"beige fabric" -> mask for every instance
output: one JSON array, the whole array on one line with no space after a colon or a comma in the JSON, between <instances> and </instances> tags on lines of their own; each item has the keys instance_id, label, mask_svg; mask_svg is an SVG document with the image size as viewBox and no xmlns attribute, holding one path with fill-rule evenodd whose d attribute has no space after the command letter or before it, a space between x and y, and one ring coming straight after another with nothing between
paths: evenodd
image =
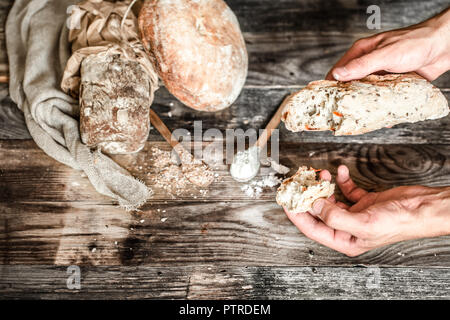
<instances>
[{"instance_id":1,"label":"beige fabric","mask_svg":"<svg viewBox=\"0 0 450 320\"><path fill-rule=\"evenodd\" d=\"M67 63L61 85L63 91L78 99L78 92L80 84L80 74L81 64L86 57L90 55L105 52L109 55L118 54L127 59L139 62L148 75L152 91L150 96L153 101L153 94L158 88L158 77L141 44L138 38L137 29L138 31L137 19L132 11L128 11L126 19L122 22L124 16L129 6L129 2L120 2L112 3L100 0L88 0L80 3L77 7L72 10L69 22L71 28L69 32L69 41L71 41L73 54Z\"/></svg>"},{"instance_id":2,"label":"beige fabric","mask_svg":"<svg viewBox=\"0 0 450 320\"><path fill-rule=\"evenodd\" d=\"M48 155L65 164L77 170L84 171L87 176L97 191L114 199L123 207L127 209L135 209L144 204L151 195L151 191L141 182L137 180L108 157L97 151L92 151L81 142L79 130L79 106L77 101L62 91L60 87L63 71L71 54L66 23L70 6L77 2L74 0L16 0L9 14L6 25L7 48L10 67L10 95L24 113L27 126L31 135L39 147L43 149Z\"/></svg>"},{"instance_id":3,"label":"beige fabric","mask_svg":"<svg viewBox=\"0 0 450 320\"><path fill-rule=\"evenodd\" d=\"M86 0L78 4L71 12L72 17L69 23L71 24L69 35L69 40L72 44L72 52L81 48L105 45L112 43L117 43L128 40L129 41L138 40L137 25L137 20L132 11L129 11L126 19L121 28L122 19L127 11L130 1L126 1L113 3L100 0Z\"/></svg>"}]
</instances>

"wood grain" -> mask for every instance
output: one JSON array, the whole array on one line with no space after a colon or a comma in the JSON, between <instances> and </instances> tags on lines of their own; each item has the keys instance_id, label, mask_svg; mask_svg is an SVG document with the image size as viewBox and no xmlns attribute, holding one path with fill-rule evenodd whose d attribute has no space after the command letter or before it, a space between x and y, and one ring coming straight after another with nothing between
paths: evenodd
<instances>
[{"instance_id":1,"label":"wood grain","mask_svg":"<svg viewBox=\"0 0 450 320\"><path fill-rule=\"evenodd\" d=\"M310 81L322 79L333 65L345 52L355 40L381 31L403 27L419 22L436 14L449 5L447 0L423 1L361 1L345 0L341 1L309 0L286 0L278 1L266 0L262 1L254 0L235 0L227 2L235 11L240 21L249 52L249 74L246 86L291 86L305 85ZM366 23L367 17L366 10L369 5L379 5L382 13L382 30L368 30ZM6 73L7 69L6 55L4 50L0 50L0 75ZM450 87L450 74L445 74L434 83L441 87ZM0 8L0 17L5 17L12 0L2 0ZM4 32L0 28L0 46L4 47Z\"/></svg>"},{"instance_id":2,"label":"wood grain","mask_svg":"<svg viewBox=\"0 0 450 320\"><path fill-rule=\"evenodd\" d=\"M281 143L280 162L291 168L292 175L300 165L329 169L335 175L338 165L343 164L348 166L355 181L365 189L379 191L401 185L417 185L440 186L450 185L450 145L385 145L325 144ZM50 158L31 141L0 141L0 167L1 171L0 191L0 201L8 202L25 201L66 201L91 202L102 201L109 203L107 199L94 191L89 182L82 174ZM226 159L211 164L212 169L219 175L204 197L198 189L191 188L185 193L175 196L168 194L166 190L152 182L154 163L153 146L169 152L170 146L164 142L148 142L143 151L137 154L113 157L117 162L136 176L146 182L154 191L153 201L175 200L196 202L205 200L212 201L226 201L239 202L253 199L241 191L242 184L233 180L229 174ZM258 200L273 200L276 189L266 189ZM257 177L261 178L270 172L269 167L263 167Z\"/></svg>"},{"instance_id":3,"label":"wood grain","mask_svg":"<svg viewBox=\"0 0 450 320\"><path fill-rule=\"evenodd\" d=\"M450 237L434 238L396 243L388 247L377 249L355 258L347 257L304 237L290 222L282 211L273 201L221 202L196 203L154 202L146 207L138 214L130 214L110 205L96 203L55 202L29 203L21 202L1 204L0 211L1 232L0 245L0 259L2 265L24 264L29 265L123 265L134 266L141 265L165 267L191 266L353 266L361 264L369 266L401 266L450 267Z\"/></svg>"},{"instance_id":4,"label":"wood grain","mask_svg":"<svg viewBox=\"0 0 450 320\"><path fill-rule=\"evenodd\" d=\"M354 41L370 35L366 33L359 33L354 31L329 33L323 32L296 32L244 33L249 53L249 72L246 87L289 86L305 85L312 81L323 79L332 67L352 45ZM450 88L450 73L448 72L432 82L440 88Z\"/></svg>"},{"instance_id":5,"label":"wood grain","mask_svg":"<svg viewBox=\"0 0 450 320\"><path fill-rule=\"evenodd\" d=\"M446 268L425 269L421 268L371 268L357 267L353 268L331 267L229 267L225 268L209 267L150 267L146 266L128 267L81 267L81 290L69 290L66 284L68 275L66 267L40 265L32 266L16 265L18 266L1 266L0 289L1 299L209 299L253 299L266 300L313 299L446 299L450 298L450 269Z\"/></svg>"},{"instance_id":6,"label":"wood grain","mask_svg":"<svg viewBox=\"0 0 450 320\"><path fill-rule=\"evenodd\" d=\"M0 298L99 299L167 298L172 299L382 299L450 299L450 236L404 242L378 249L355 258L350 258L307 239L294 227L274 201L275 188L266 188L258 199L248 198L241 190L242 185L231 179L226 163L218 163L213 166L219 177L206 194L193 187L175 198L151 182L153 158L151 148L170 149L153 128L146 148L138 155L114 157L116 161L153 188L155 195L139 212L128 213L118 208L106 197L99 195L83 175L51 159L31 141L21 112L8 95L8 84L0 84ZM259 129L265 126L285 96L313 80L320 79L356 39L378 32L366 28L368 5L380 5L382 12L382 30L403 27L426 19L448 6L448 0L421 1L355 0L328 1L322 0L226 0L238 17L247 43L250 59L249 76L244 90L232 108L216 113L201 113L184 107L163 88L157 92L153 108L171 130L186 129L193 135L195 121L202 120L202 132L214 127L225 133L227 129ZM329 133L291 133L280 125L281 163L295 169L299 164L329 169L334 175L339 164L347 164L357 184L369 190L384 190L395 186L419 184L433 186L450 185L450 116L439 120L397 126L356 137L334 137ZM0 81L8 76L4 24L13 0L0 0ZM82 272L82 289L78 291L67 290L67 265L80 265ZM434 82L450 97L450 73ZM380 271L380 286L370 286L374 273ZM259 178L269 169L264 168Z\"/></svg>"},{"instance_id":7,"label":"wood grain","mask_svg":"<svg viewBox=\"0 0 450 320\"><path fill-rule=\"evenodd\" d=\"M152 165L151 145L168 150L168 143L150 142L140 155L115 157L118 162L149 184L156 194L140 213L127 213L113 205L109 199L98 194L81 174L49 158L30 141L0 141L0 216L0 258L3 264L48 264L180 266L189 265L244 265L261 266L297 265L344 266L359 264L394 266L450 266L450 237L445 237L400 243L373 251L357 258L349 258L303 237L274 202L275 188L266 188L259 199L245 196L241 189L242 185L232 180L225 165L218 165L215 170L220 176L205 195L193 189L186 194L174 198L150 182L147 172ZM382 146L319 144L283 144L281 163L294 168L301 164L330 169L334 173L341 162L347 164L357 183L368 189L379 190L402 184L450 185L450 145L396 145Z\"/></svg>"},{"instance_id":8,"label":"wood grain","mask_svg":"<svg viewBox=\"0 0 450 320\"><path fill-rule=\"evenodd\" d=\"M381 10L381 31L402 27L420 22L440 12L449 6L448 1L444 0L423 1L417 0L342 0L338 1L320 0L226 0L228 4L236 14L244 32L271 32L310 31L319 33L326 32L343 32L347 31L356 32L376 32L368 30L366 22L369 15L365 12L370 5L378 5Z\"/></svg>"},{"instance_id":9,"label":"wood grain","mask_svg":"<svg viewBox=\"0 0 450 320\"><path fill-rule=\"evenodd\" d=\"M8 73L8 64L6 48L5 35L5 26L7 15L14 1L15 0L0 0L0 80L2 76L6 76Z\"/></svg>"},{"instance_id":10,"label":"wood grain","mask_svg":"<svg viewBox=\"0 0 450 320\"><path fill-rule=\"evenodd\" d=\"M196 121L201 121L202 132L212 128L220 130L225 139L227 129L259 130L265 127L285 97L300 88L280 88L272 89L250 88L244 89L237 101L228 109L214 113L206 113L193 110L184 106L171 95L164 87L155 93L155 100L152 107L171 131L178 129L184 129L195 135L194 125ZM324 143L345 143L400 144L404 143L421 144L450 143L450 116L441 119L410 124L401 124L389 129L382 129L364 135L335 137L329 132L313 132L293 133L288 131L283 123L279 125L281 142ZM0 139L27 139L31 138L26 128L23 116L9 96L7 86L0 84ZM156 129L151 129L149 139L151 141L163 141ZM444 90L446 96L450 101L450 90Z\"/></svg>"}]
</instances>

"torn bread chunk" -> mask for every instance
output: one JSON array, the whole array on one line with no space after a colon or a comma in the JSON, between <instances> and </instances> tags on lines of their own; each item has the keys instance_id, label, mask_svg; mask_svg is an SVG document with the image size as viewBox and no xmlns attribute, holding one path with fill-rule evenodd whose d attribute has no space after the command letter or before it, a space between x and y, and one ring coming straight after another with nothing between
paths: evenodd
<instances>
[{"instance_id":1,"label":"torn bread chunk","mask_svg":"<svg viewBox=\"0 0 450 320\"><path fill-rule=\"evenodd\" d=\"M311 168L309 169L305 166L301 166L295 175L285 180L278 189L276 200L279 205L285 207L287 211L294 213L298 213L311 211L314 201L320 198L328 198L334 194L335 185L325 180L318 179L317 170Z\"/></svg>"},{"instance_id":2,"label":"torn bread chunk","mask_svg":"<svg viewBox=\"0 0 450 320\"><path fill-rule=\"evenodd\" d=\"M415 74L405 74L371 75L361 80L348 82L329 81L325 80L312 82L305 88L289 97L283 112L282 118L288 130L295 132L315 130L319 131L332 130L336 136L345 135L357 135L402 123L411 123L426 120L436 119L447 116L449 112L447 100L440 90L423 78Z\"/></svg>"}]
</instances>

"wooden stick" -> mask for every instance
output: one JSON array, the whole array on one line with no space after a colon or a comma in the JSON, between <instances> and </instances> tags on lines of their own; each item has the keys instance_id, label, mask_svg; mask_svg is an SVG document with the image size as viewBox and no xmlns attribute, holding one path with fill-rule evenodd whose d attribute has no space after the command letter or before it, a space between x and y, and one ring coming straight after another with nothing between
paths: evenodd
<instances>
[{"instance_id":1,"label":"wooden stick","mask_svg":"<svg viewBox=\"0 0 450 320\"><path fill-rule=\"evenodd\" d=\"M150 118L151 122L168 143L169 143L178 155L181 161L182 167L183 168L186 164L186 168L190 170L193 163L194 157L190 152L185 149L181 143L174 139L172 134L168 128L154 111L150 108ZM183 173L190 182L195 185L199 187L204 188L208 187L214 180L213 176L211 175L212 179L198 179L197 175L186 174L183 169L182 169ZM210 170L209 166L202 161L201 164L203 166L203 170Z\"/></svg>"},{"instance_id":2,"label":"wooden stick","mask_svg":"<svg viewBox=\"0 0 450 320\"><path fill-rule=\"evenodd\" d=\"M9 76L5 75L0 75L0 83L8 83L9 81Z\"/></svg>"},{"instance_id":3,"label":"wooden stick","mask_svg":"<svg viewBox=\"0 0 450 320\"><path fill-rule=\"evenodd\" d=\"M173 138L172 134L165 124L163 122L155 112L151 109L150 110L150 117L151 123L158 131L170 145L174 148L179 144L179 142Z\"/></svg>"},{"instance_id":4,"label":"wooden stick","mask_svg":"<svg viewBox=\"0 0 450 320\"><path fill-rule=\"evenodd\" d=\"M286 97L272 118L259 138L255 144L258 148L263 149L267 142L270 138L273 132L279 125L281 121L282 113L286 104L291 96L291 95L287 97Z\"/></svg>"}]
</instances>

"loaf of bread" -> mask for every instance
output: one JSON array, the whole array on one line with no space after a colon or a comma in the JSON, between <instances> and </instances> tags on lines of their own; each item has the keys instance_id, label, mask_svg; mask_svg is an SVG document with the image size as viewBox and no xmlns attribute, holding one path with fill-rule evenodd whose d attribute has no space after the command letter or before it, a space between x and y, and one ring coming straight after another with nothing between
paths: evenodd
<instances>
[{"instance_id":1,"label":"loaf of bread","mask_svg":"<svg viewBox=\"0 0 450 320\"><path fill-rule=\"evenodd\" d=\"M186 105L197 110L208 111L217 111L228 107L234 102L240 93L246 80L248 65L248 58L245 43L241 33L238 21L233 13L223 0L147 0L140 11L139 18L139 26L142 42L167 89L177 98Z\"/></svg>"},{"instance_id":2,"label":"loaf of bread","mask_svg":"<svg viewBox=\"0 0 450 320\"><path fill-rule=\"evenodd\" d=\"M289 97L283 112L282 118L288 130L295 132L315 130L319 131L332 130L335 135L356 135L365 133L385 127L407 122L411 123L426 120L437 119L448 115L449 111L447 100L440 90L417 74L407 74L371 75L359 81L344 82L330 81L323 80L310 83L307 87Z\"/></svg>"},{"instance_id":3,"label":"loaf of bread","mask_svg":"<svg viewBox=\"0 0 450 320\"><path fill-rule=\"evenodd\" d=\"M305 166L301 166L295 175L283 181L277 192L276 199L277 203L291 213L298 213L311 211L314 201L320 198L328 198L334 194L335 185L325 180L318 179L317 170L311 168L309 169Z\"/></svg>"},{"instance_id":4,"label":"loaf of bread","mask_svg":"<svg viewBox=\"0 0 450 320\"><path fill-rule=\"evenodd\" d=\"M152 92L148 75L143 69L140 63L134 60L130 60L119 54L110 54L107 51L90 55L84 59L81 65L80 104L80 130L83 143L91 147L99 147L104 153L115 154L125 154L137 152L143 148L148 136L150 126L149 109L152 99Z\"/></svg>"}]
</instances>

